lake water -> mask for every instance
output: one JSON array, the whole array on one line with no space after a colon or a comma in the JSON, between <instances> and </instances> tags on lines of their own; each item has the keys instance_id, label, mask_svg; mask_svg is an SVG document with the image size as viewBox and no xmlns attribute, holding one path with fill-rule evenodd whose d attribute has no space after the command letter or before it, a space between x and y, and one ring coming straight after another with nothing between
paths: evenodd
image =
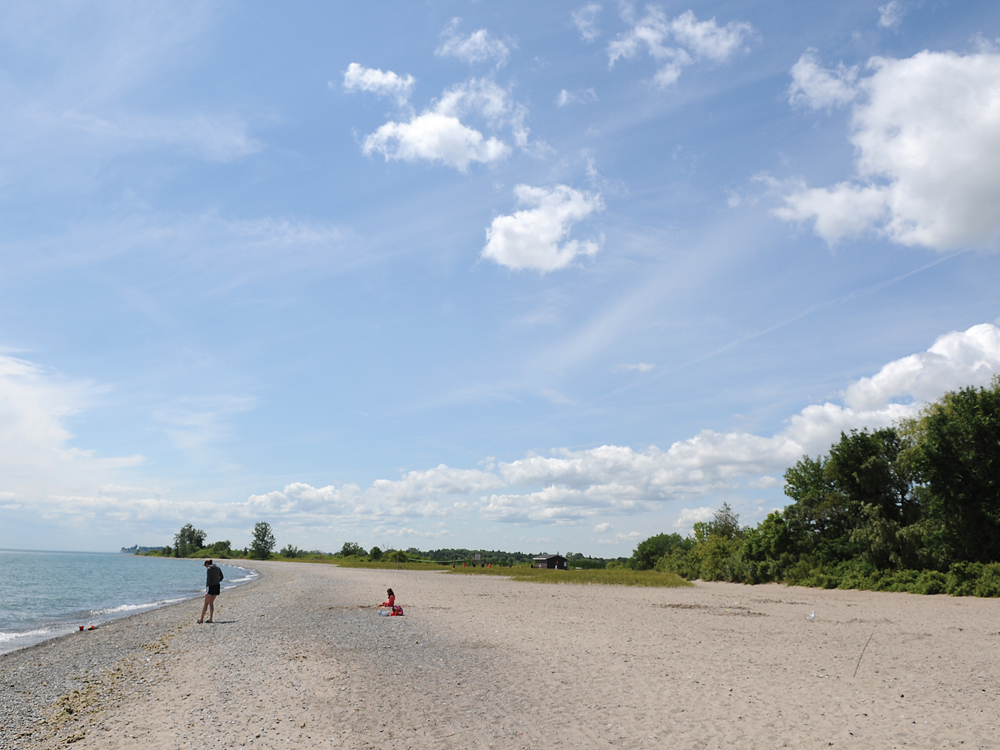
<instances>
[{"instance_id":1,"label":"lake water","mask_svg":"<svg viewBox=\"0 0 1000 750\"><path fill-rule=\"evenodd\" d=\"M112 553L88 553L0 550L0 653L4 653L92 625L98 626L113 619L203 595L206 575L202 560L155 558ZM217 561L224 573L223 590L253 579L258 575L252 570L238 567L238 561Z\"/></svg>"}]
</instances>

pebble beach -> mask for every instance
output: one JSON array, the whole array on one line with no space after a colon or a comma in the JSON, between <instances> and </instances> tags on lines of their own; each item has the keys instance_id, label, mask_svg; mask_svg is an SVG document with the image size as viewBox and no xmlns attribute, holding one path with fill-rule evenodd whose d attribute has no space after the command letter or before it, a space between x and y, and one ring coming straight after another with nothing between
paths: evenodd
<instances>
[{"instance_id":1,"label":"pebble beach","mask_svg":"<svg viewBox=\"0 0 1000 750\"><path fill-rule=\"evenodd\" d=\"M215 624L196 624L201 600L184 602L0 656L0 749L85 748L564 748L591 747L750 748L993 748L998 741L1000 601L980 599L711 583L673 589L519 583L497 576L465 576L433 572L357 569L305 563L255 563L262 577L218 598ZM391 585L406 614L400 618L378 618L375 606Z\"/></svg>"}]
</instances>

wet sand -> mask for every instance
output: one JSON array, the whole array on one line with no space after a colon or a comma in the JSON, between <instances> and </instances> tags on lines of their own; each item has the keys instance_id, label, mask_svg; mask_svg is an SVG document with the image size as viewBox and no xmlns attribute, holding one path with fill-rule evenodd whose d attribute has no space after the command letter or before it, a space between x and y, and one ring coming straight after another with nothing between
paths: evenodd
<instances>
[{"instance_id":1,"label":"wet sand","mask_svg":"<svg viewBox=\"0 0 1000 750\"><path fill-rule=\"evenodd\" d=\"M189 601L0 658L0 748L150 748L565 748L588 747L757 748L993 748L998 743L1000 600L698 583L694 588L661 589L516 583L502 578L407 571L344 569L326 565L262 562L260 581L222 594L214 624L195 624L201 605ZM407 616L380 619L374 607L392 585ZM13 714L30 718L30 732Z\"/></svg>"}]
</instances>

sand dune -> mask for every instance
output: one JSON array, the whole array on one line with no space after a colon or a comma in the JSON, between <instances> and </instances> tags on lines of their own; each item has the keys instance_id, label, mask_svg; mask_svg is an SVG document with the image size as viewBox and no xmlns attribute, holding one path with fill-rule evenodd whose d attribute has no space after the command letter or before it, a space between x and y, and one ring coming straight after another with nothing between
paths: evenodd
<instances>
[{"instance_id":1,"label":"sand dune","mask_svg":"<svg viewBox=\"0 0 1000 750\"><path fill-rule=\"evenodd\" d=\"M223 594L215 625L195 625L199 607L190 602L114 623L88 641L72 637L0 659L0 677L21 680L29 658L56 683L80 685L73 714L42 724L11 747L113 748L571 748L580 747L761 748L993 748L997 744L1000 601L703 583L689 589L650 589L517 583L498 578L339 568L322 565L264 563L260 583ZM115 650L116 642L128 644L114 664L73 676L79 650ZM371 605L382 601L386 586L393 586L407 616L379 619Z\"/></svg>"}]
</instances>

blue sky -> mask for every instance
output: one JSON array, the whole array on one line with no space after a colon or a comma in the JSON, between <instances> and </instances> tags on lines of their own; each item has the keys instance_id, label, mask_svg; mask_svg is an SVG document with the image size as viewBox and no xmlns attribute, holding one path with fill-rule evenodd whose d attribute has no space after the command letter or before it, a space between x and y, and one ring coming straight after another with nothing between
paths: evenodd
<instances>
[{"instance_id":1,"label":"blue sky","mask_svg":"<svg viewBox=\"0 0 1000 750\"><path fill-rule=\"evenodd\" d=\"M994 3L878 0L835 3L335 3L5 3L0 18L0 547L91 550L167 542L184 522L243 546L258 519L273 524L279 545L335 550L346 540L385 547L475 547L626 556L642 538L663 531L684 533L727 501L751 524L784 503L780 474L801 455L823 453L842 429L892 424L953 387L987 384L1000 367L1000 8Z\"/></svg>"}]
</instances>

